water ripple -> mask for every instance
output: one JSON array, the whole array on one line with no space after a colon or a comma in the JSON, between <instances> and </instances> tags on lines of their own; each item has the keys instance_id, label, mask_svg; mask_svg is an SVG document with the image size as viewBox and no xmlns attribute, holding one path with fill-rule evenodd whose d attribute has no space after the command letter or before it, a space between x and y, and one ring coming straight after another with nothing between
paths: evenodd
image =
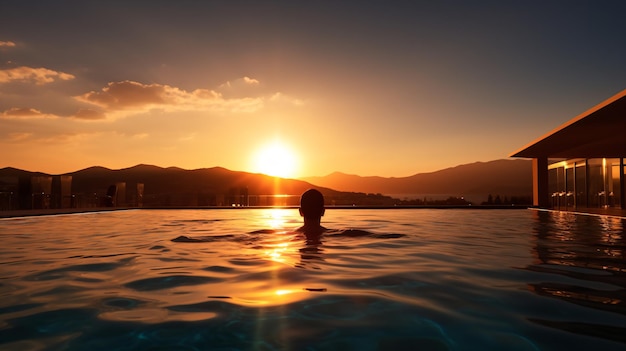
<instances>
[{"instance_id":1,"label":"water ripple","mask_svg":"<svg viewBox=\"0 0 626 351\"><path fill-rule=\"evenodd\" d=\"M170 275L162 277L151 278L136 280L123 285L127 287L139 291L148 291L168 289L179 287L213 283L223 281L223 279L212 277L189 275Z\"/></svg>"},{"instance_id":2,"label":"water ripple","mask_svg":"<svg viewBox=\"0 0 626 351\"><path fill-rule=\"evenodd\" d=\"M386 349L475 350L623 349L626 320L625 247L626 221L529 211L421 210L327 210L323 220L329 228L355 228L331 230L316 241L307 241L301 233L291 231L302 222L296 210L232 210L176 211L148 210L3 221L0 260L0 349L93 350L205 349L280 350L382 350Z\"/></svg>"}]
</instances>

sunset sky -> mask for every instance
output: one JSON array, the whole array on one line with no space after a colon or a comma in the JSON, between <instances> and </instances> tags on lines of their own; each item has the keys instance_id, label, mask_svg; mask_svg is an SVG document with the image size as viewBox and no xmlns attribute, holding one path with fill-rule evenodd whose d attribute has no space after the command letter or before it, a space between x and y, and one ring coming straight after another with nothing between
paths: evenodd
<instances>
[{"instance_id":1,"label":"sunset sky","mask_svg":"<svg viewBox=\"0 0 626 351\"><path fill-rule=\"evenodd\" d=\"M238 171L260 172L287 166L273 163L272 156L293 163L286 176L321 176L337 171L353 174L402 177L477 161L500 159L588 109L626 88L626 0L476 1L55 1L1 0L0 5L0 166L59 174L97 165L117 169L142 163L191 169L219 166Z\"/></svg>"}]
</instances>

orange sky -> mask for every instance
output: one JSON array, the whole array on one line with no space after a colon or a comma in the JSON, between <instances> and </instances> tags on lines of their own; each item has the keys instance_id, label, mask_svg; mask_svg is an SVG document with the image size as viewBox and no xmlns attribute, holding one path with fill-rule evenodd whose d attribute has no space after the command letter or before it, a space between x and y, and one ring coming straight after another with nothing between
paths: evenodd
<instances>
[{"instance_id":1,"label":"orange sky","mask_svg":"<svg viewBox=\"0 0 626 351\"><path fill-rule=\"evenodd\" d=\"M118 169L142 163L191 169L218 166L240 171L265 172L281 168L291 177L324 175L336 171L360 175L405 176L473 162L500 159L626 87L626 45L620 45L626 26L621 16L626 10L622 1L588 2L561 1L512 3L451 1L398 3L394 5L345 1L339 4L313 2L285 3L160 1L53 4L27 1L3 1L0 5L0 166L59 174L97 165ZM278 144L285 148L275 161L261 149ZM282 161L293 159L291 169Z\"/></svg>"}]
</instances>

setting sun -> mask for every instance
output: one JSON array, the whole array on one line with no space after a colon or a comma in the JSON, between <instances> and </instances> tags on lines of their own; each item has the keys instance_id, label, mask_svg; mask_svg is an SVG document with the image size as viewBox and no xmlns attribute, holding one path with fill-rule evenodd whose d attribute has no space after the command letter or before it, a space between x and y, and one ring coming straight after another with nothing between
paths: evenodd
<instances>
[{"instance_id":1,"label":"setting sun","mask_svg":"<svg viewBox=\"0 0 626 351\"><path fill-rule=\"evenodd\" d=\"M272 176L287 178L294 177L297 170L297 159L293 151L287 146L279 142L274 142L274 143L266 145L259 149L259 150L254 157L254 171L260 173Z\"/></svg>"}]
</instances>

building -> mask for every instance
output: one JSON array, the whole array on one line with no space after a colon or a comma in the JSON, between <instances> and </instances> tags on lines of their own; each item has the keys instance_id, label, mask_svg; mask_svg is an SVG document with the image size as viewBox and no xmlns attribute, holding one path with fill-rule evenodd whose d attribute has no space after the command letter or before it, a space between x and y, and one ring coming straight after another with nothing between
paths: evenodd
<instances>
[{"instance_id":1,"label":"building","mask_svg":"<svg viewBox=\"0 0 626 351\"><path fill-rule=\"evenodd\" d=\"M31 185L30 189L31 209L47 209L51 208L52 176L32 176L31 179Z\"/></svg>"},{"instance_id":2,"label":"building","mask_svg":"<svg viewBox=\"0 0 626 351\"><path fill-rule=\"evenodd\" d=\"M25 175L20 176L10 176L0 177L0 210L53 209L71 208L74 207L74 198L71 191L72 187L72 176L62 175L58 176L38 175L33 176Z\"/></svg>"},{"instance_id":3,"label":"building","mask_svg":"<svg viewBox=\"0 0 626 351\"><path fill-rule=\"evenodd\" d=\"M19 208L19 177L15 176L0 176L0 211L14 210Z\"/></svg>"},{"instance_id":4,"label":"building","mask_svg":"<svg viewBox=\"0 0 626 351\"><path fill-rule=\"evenodd\" d=\"M531 158L533 163L533 205L542 208L565 210L615 210L623 215L626 206L625 182L626 132L626 89L616 95L592 108L510 155L512 157Z\"/></svg>"},{"instance_id":5,"label":"building","mask_svg":"<svg viewBox=\"0 0 626 351\"><path fill-rule=\"evenodd\" d=\"M59 209L64 208L70 208L74 207L73 197L71 192L72 186L72 176L68 175L60 175L52 177L51 202L51 208L55 208Z\"/></svg>"}]
</instances>

